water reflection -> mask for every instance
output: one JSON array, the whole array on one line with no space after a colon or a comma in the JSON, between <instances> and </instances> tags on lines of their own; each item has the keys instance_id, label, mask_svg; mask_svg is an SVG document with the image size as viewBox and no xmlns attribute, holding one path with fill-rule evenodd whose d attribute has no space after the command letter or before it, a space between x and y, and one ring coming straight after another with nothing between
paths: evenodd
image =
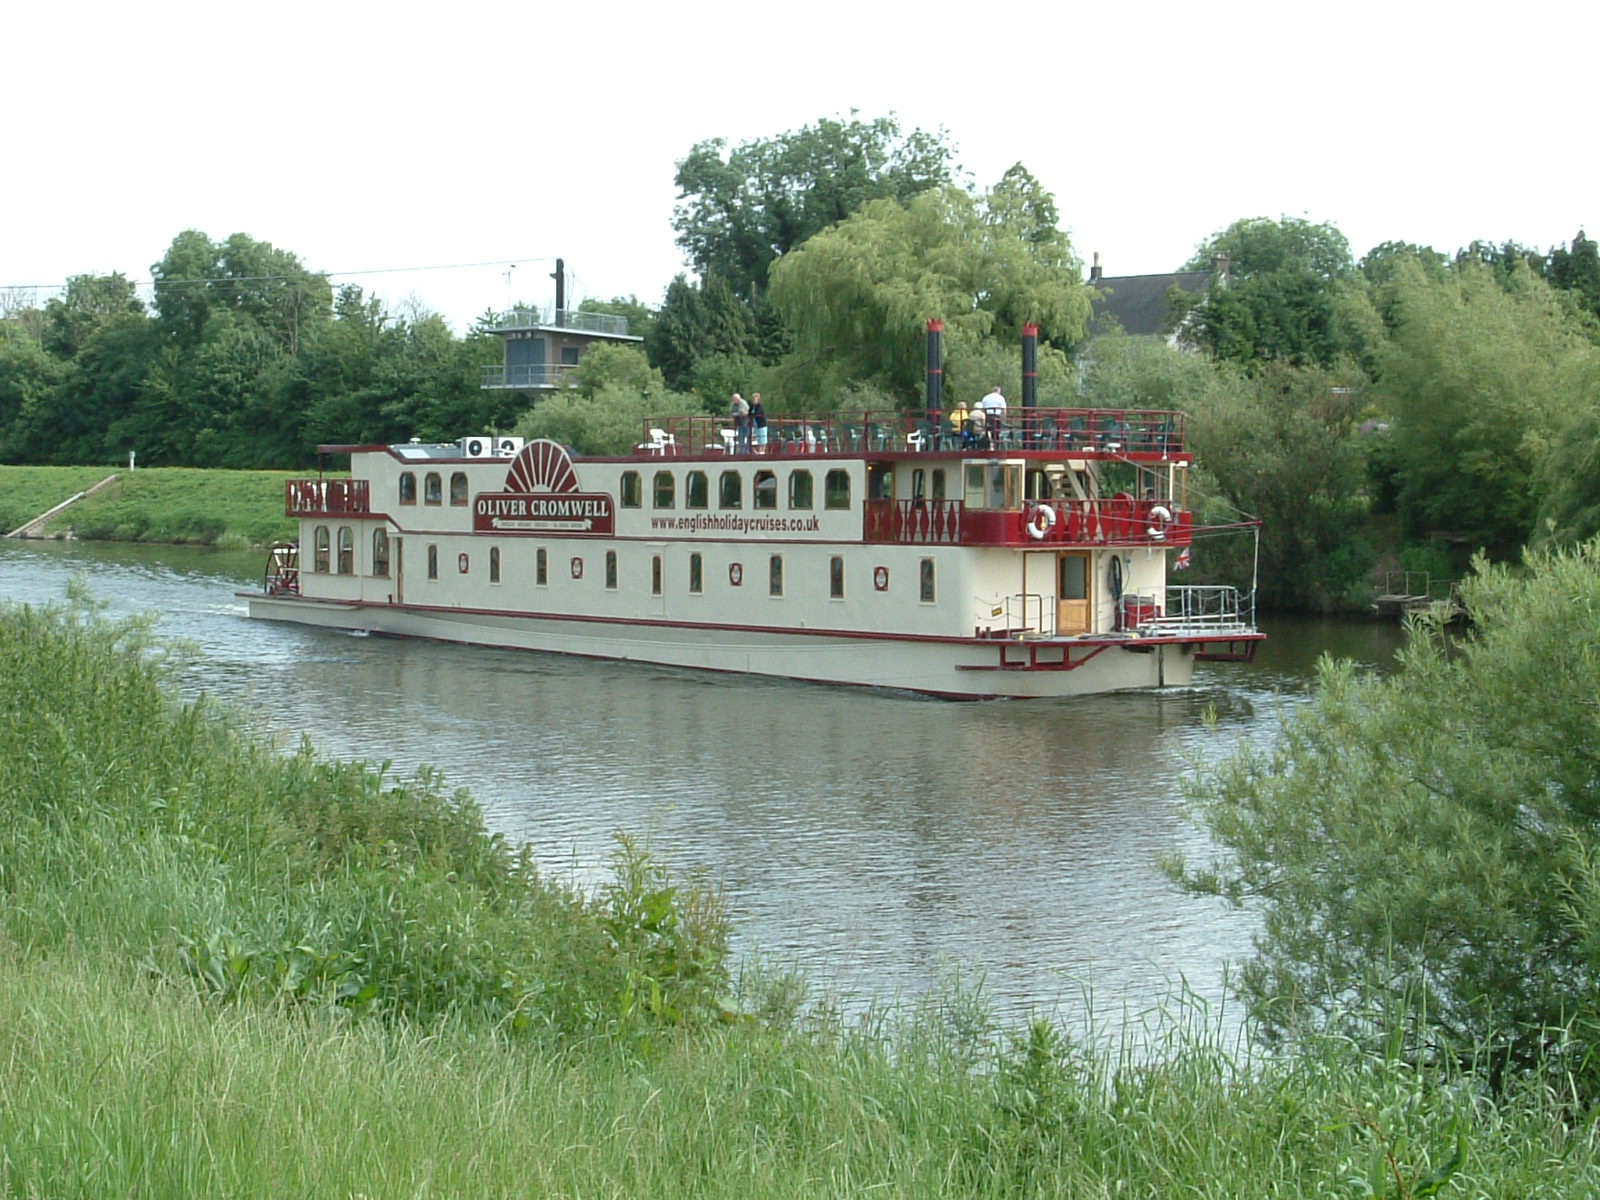
<instances>
[{"instance_id":1,"label":"water reflection","mask_svg":"<svg viewBox=\"0 0 1600 1200\"><path fill-rule=\"evenodd\" d=\"M325 754L392 761L402 770L432 762L479 797L494 827L534 845L545 865L589 883L601 877L617 830L641 834L675 871L704 870L726 888L742 947L792 961L854 999L919 993L953 963L984 976L991 996L1010 1015L1092 988L1100 1008L1143 1007L1182 977L1204 996L1218 996L1224 962L1248 953L1250 919L1172 891L1154 865L1163 852L1205 853L1205 839L1183 818L1176 780L1189 765L1242 739L1269 740L1284 711L1304 702L1312 663L1326 649L1381 667L1398 643L1397 629L1332 622L1278 622L1256 665L1202 667L1198 687L1181 692L1020 703L949 704L898 695L385 639L248 620L232 590L259 578L260 558L173 549L25 543L0 545L0 597L37 603L60 597L68 576L80 570L117 611L158 610L167 631L197 643L202 655L184 674L183 687L247 704L284 741L308 734Z\"/></svg>"}]
</instances>

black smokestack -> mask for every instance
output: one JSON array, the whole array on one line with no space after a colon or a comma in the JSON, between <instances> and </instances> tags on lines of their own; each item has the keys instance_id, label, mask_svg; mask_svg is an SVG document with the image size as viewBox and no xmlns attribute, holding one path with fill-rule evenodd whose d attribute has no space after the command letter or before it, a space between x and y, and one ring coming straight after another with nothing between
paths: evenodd
<instances>
[{"instance_id":1,"label":"black smokestack","mask_svg":"<svg viewBox=\"0 0 1600 1200\"><path fill-rule=\"evenodd\" d=\"M941 319L928 319L926 336L927 348L926 391L926 407L930 414L930 420L935 419L931 414L937 413L942 407L942 339L943 323Z\"/></svg>"},{"instance_id":2,"label":"black smokestack","mask_svg":"<svg viewBox=\"0 0 1600 1200\"><path fill-rule=\"evenodd\" d=\"M1038 325L1030 322L1024 324L1022 340L1022 407L1026 409L1036 408L1037 403L1037 377L1036 362L1038 338Z\"/></svg>"}]
</instances>

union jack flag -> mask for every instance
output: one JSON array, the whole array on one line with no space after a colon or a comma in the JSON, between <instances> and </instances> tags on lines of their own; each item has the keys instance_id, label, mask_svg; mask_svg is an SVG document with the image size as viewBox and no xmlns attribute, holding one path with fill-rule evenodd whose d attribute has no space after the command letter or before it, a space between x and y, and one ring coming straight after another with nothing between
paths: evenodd
<instances>
[{"instance_id":1,"label":"union jack flag","mask_svg":"<svg viewBox=\"0 0 1600 1200\"><path fill-rule=\"evenodd\" d=\"M1185 546L1175 560L1174 565L1174 570L1183 570L1189 568L1192 564L1191 551L1190 547Z\"/></svg>"}]
</instances>

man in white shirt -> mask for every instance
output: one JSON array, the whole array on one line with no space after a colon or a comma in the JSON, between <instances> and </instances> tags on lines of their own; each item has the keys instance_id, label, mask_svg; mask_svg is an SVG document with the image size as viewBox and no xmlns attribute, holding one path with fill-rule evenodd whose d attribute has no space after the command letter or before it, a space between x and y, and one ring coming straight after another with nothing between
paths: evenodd
<instances>
[{"instance_id":1,"label":"man in white shirt","mask_svg":"<svg viewBox=\"0 0 1600 1200\"><path fill-rule=\"evenodd\" d=\"M991 390L979 403L979 408L984 412L990 446L999 448L1007 404L999 385L995 385Z\"/></svg>"}]
</instances>

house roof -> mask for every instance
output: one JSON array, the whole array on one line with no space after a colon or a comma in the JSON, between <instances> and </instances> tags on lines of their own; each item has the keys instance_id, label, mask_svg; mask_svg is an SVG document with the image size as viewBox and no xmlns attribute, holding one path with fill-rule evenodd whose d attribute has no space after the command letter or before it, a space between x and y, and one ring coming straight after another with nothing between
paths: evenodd
<instances>
[{"instance_id":1,"label":"house roof","mask_svg":"<svg viewBox=\"0 0 1600 1200\"><path fill-rule=\"evenodd\" d=\"M1171 331L1167 300L1168 290L1175 285L1189 294L1204 291L1213 275L1212 270L1090 279L1097 293L1092 303L1091 330L1096 333L1108 332L1113 320L1126 334L1137 336L1164 336Z\"/></svg>"}]
</instances>

